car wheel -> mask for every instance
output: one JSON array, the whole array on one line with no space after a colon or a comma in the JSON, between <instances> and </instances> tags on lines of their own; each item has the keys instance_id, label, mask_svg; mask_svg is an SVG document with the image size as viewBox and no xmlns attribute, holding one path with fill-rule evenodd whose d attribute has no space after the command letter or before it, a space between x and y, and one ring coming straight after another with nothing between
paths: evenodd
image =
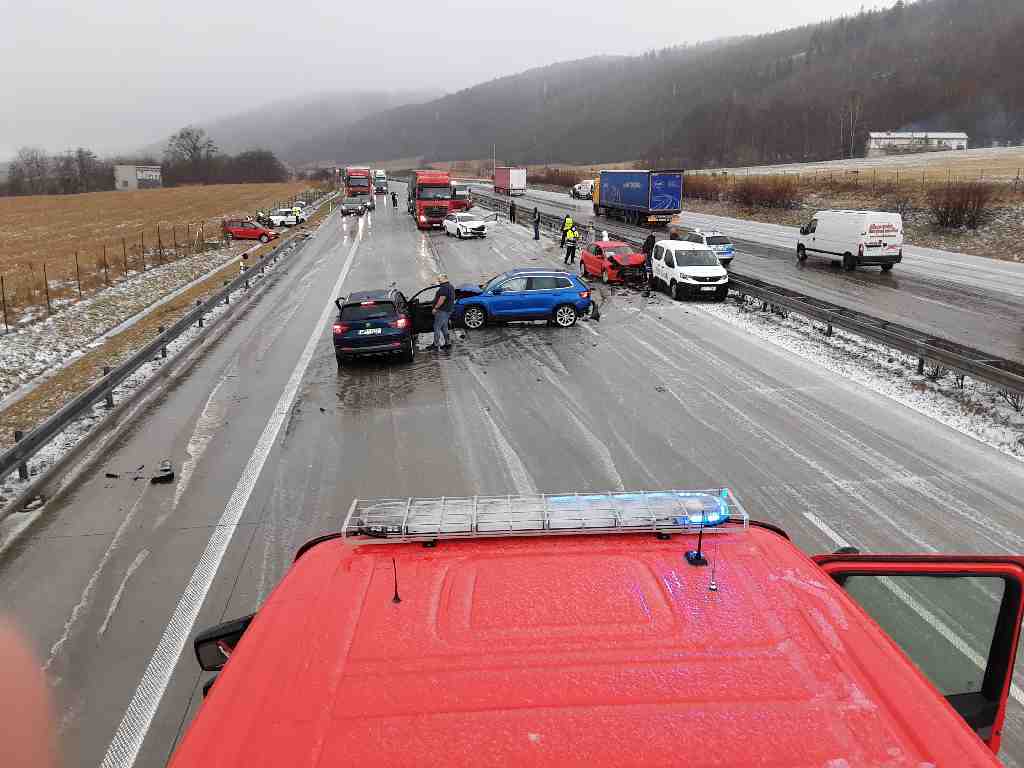
<instances>
[{"instance_id":1,"label":"car wheel","mask_svg":"<svg viewBox=\"0 0 1024 768\"><path fill-rule=\"evenodd\" d=\"M713 299L717 302L724 302L728 295L728 287L722 287L717 290Z\"/></svg>"},{"instance_id":2,"label":"car wheel","mask_svg":"<svg viewBox=\"0 0 1024 768\"><path fill-rule=\"evenodd\" d=\"M856 263L854 258L851 253L848 252L843 255L842 260L842 266L845 271L854 271L856 267Z\"/></svg>"},{"instance_id":3,"label":"car wheel","mask_svg":"<svg viewBox=\"0 0 1024 768\"><path fill-rule=\"evenodd\" d=\"M560 306L555 309L553 316L554 323L558 326L564 328L572 327L577 321L578 314L575 308L571 305L566 304Z\"/></svg>"},{"instance_id":4,"label":"car wheel","mask_svg":"<svg viewBox=\"0 0 1024 768\"><path fill-rule=\"evenodd\" d=\"M806 260L807 256L805 247L802 245L798 245L797 250L797 257L798 261L802 262Z\"/></svg>"},{"instance_id":5,"label":"car wheel","mask_svg":"<svg viewBox=\"0 0 1024 768\"><path fill-rule=\"evenodd\" d=\"M340 352L336 352L336 358L338 369L342 368L345 362L345 356Z\"/></svg>"},{"instance_id":6,"label":"car wheel","mask_svg":"<svg viewBox=\"0 0 1024 768\"><path fill-rule=\"evenodd\" d=\"M682 301L684 294L682 285L674 281L672 282L671 289L671 294L673 298L677 301Z\"/></svg>"},{"instance_id":7,"label":"car wheel","mask_svg":"<svg viewBox=\"0 0 1024 768\"><path fill-rule=\"evenodd\" d=\"M883 272L888 272L892 270L894 265L890 263L888 264L883 264L882 263L881 268Z\"/></svg>"},{"instance_id":8,"label":"car wheel","mask_svg":"<svg viewBox=\"0 0 1024 768\"><path fill-rule=\"evenodd\" d=\"M487 320L486 314L482 307L474 305L467 308L464 313L463 318L463 322L466 327L471 330L475 330L484 326Z\"/></svg>"},{"instance_id":9,"label":"car wheel","mask_svg":"<svg viewBox=\"0 0 1024 768\"><path fill-rule=\"evenodd\" d=\"M402 360L407 363L413 363L416 355L416 344L415 337L411 337L409 343L409 348L403 351Z\"/></svg>"},{"instance_id":10,"label":"car wheel","mask_svg":"<svg viewBox=\"0 0 1024 768\"><path fill-rule=\"evenodd\" d=\"M269 242L270 237L266 234L261 234L259 238L260 243L265 243Z\"/></svg>"},{"instance_id":11,"label":"car wheel","mask_svg":"<svg viewBox=\"0 0 1024 768\"><path fill-rule=\"evenodd\" d=\"M458 239L463 239L462 231L461 228L457 228L456 231L456 235Z\"/></svg>"},{"instance_id":12,"label":"car wheel","mask_svg":"<svg viewBox=\"0 0 1024 768\"><path fill-rule=\"evenodd\" d=\"M579 275L584 278L590 277L584 262L581 258L579 266Z\"/></svg>"}]
</instances>

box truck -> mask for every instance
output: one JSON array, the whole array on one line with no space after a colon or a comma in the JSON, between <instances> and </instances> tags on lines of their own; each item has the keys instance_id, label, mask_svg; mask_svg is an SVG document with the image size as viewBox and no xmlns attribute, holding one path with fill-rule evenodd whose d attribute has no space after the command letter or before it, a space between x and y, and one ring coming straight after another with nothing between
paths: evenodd
<instances>
[{"instance_id":1,"label":"box truck","mask_svg":"<svg viewBox=\"0 0 1024 768\"><path fill-rule=\"evenodd\" d=\"M510 167L495 167L494 188L495 192L510 195L524 195L526 191L526 168Z\"/></svg>"},{"instance_id":2,"label":"box truck","mask_svg":"<svg viewBox=\"0 0 1024 768\"><path fill-rule=\"evenodd\" d=\"M681 212L683 172L678 170L666 171L634 170L601 170L595 182L593 193L594 214L617 218L636 225L658 225L670 222L673 216Z\"/></svg>"}]
</instances>

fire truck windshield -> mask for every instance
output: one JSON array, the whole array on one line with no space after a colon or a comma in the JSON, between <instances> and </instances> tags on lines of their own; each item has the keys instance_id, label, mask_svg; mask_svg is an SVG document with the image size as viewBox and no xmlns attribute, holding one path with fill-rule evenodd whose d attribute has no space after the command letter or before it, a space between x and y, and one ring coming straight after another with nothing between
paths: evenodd
<instances>
[{"instance_id":1,"label":"fire truck windshield","mask_svg":"<svg viewBox=\"0 0 1024 768\"><path fill-rule=\"evenodd\" d=\"M449 186L419 186L417 194L418 199L433 200L446 200L451 198L451 191Z\"/></svg>"}]
</instances>

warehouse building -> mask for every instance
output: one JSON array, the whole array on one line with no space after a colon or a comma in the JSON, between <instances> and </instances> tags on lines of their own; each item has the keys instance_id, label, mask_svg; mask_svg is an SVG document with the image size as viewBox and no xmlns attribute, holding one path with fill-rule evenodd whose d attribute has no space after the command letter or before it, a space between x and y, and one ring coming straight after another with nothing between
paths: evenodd
<instances>
[{"instance_id":1,"label":"warehouse building","mask_svg":"<svg viewBox=\"0 0 1024 768\"><path fill-rule=\"evenodd\" d=\"M161 167L149 165L114 165L115 190L135 190L162 187Z\"/></svg>"},{"instance_id":2,"label":"warehouse building","mask_svg":"<svg viewBox=\"0 0 1024 768\"><path fill-rule=\"evenodd\" d=\"M968 135L963 132L869 132L866 157L876 157L897 154L908 154L923 152L968 149Z\"/></svg>"}]
</instances>

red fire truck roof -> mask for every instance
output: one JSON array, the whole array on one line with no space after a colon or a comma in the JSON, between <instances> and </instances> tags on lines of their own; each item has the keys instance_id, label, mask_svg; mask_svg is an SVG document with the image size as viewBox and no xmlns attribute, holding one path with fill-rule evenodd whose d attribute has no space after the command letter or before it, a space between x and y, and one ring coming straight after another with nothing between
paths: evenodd
<instances>
[{"instance_id":1,"label":"red fire truck roof","mask_svg":"<svg viewBox=\"0 0 1024 768\"><path fill-rule=\"evenodd\" d=\"M703 537L718 589L709 589L712 569L688 566L683 557L696 538L688 533L660 541L652 535L624 534L451 540L429 549L415 542L356 547L331 539L304 553L264 605L205 702L172 763L173 768L227 766L565 766L654 765L721 766L995 766L995 757L871 619L803 553L777 533L754 527ZM396 570L400 602L393 602Z\"/></svg>"}]
</instances>

